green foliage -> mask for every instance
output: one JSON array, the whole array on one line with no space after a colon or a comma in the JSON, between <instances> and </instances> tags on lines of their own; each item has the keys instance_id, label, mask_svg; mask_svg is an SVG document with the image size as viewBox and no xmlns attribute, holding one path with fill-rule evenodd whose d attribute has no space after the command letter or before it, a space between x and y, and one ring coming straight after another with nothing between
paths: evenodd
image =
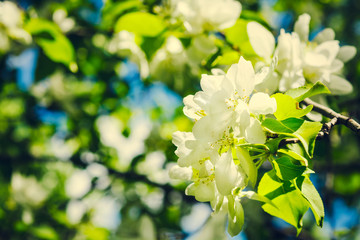
<instances>
[{"instance_id":1,"label":"green foliage","mask_svg":"<svg viewBox=\"0 0 360 240\"><path fill-rule=\"evenodd\" d=\"M126 30L142 36L155 37L161 33L165 30L165 25L162 19L155 15L149 13L141 12L132 12L120 17L116 23L114 28L115 32L119 32L123 30Z\"/></svg>"},{"instance_id":2,"label":"green foliage","mask_svg":"<svg viewBox=\"0 0 360 240\"><path fill-rule=\"evenodd\" d=\"M73 47L71 43L61 32L57 25L45 19L37 18L31 18L24 28L32 34L36 36L35 40L43 50L47 57L53 61L62 63L69 67L74 63L75 58L74 51Z\"/></svg>"},{"instance_id":3,"label":"green foliage","mask_svg":"<svg viewBox=\"0 0 360 240\"><path fill-rule=\"evenodd\" d=\"M276 174L279 178L285 181L292 180L302 175L303 173L306 169L306 167L301 165L297 165L293 163L292 159L286 156L284 156L274 160L272 163L273 163Z\"/></svg>"},{"instance_id":4,"label":"green foliage","mask_svg":"<svg viewBox=\"0 0 360 240\"><path fill-rule=\"evenodd\" d=\"M266 203L262 207L266 212L272 215L280 218L292 225L296 228L298 234L300 233L303 224L302 219L309 206L308 202L304 198L300 190L294 185L294 181L281 181L276 175L275 171L273 170L265 174L260 181L258 189L259 194L264 196L268 198L272 201L275 206Z\"/></svg>"},{"instance_id":5,"label":"green foliage","mask_svg":"<svg viewBox=\"0 0 360 240\"><path fill-rule=\"evenodd\" d=\"M327 87L322 83L321 82L317 82L314 84L309 84L305 86L294 89L292 89L288 90L285 94L290 96L298 102L300 102L307 98L317 95L322 94L329 94L331 93Z\"/></svg>"},{"instance_id":6,"label":"green foliage","mask_svg":"<svg viewBox=\"0 0 360 240\"><path fill-rule=\"evenodd\" d=\"M323 203L319 194L307 175L298 178L296 183L298 187L301 191L306 200L308 201L311 209L315 217L317 224L322 227L325 215Z\"/></svg>"},{"instance_id":7,"label":"green foliage","mask_svg":"<svg viewBox=\"0 0 360 240\"><path fill-rule=\"evenodd\" d=\"M262 123L262 127L263 126L272 132L282 135L285 135L290 137L294 137L300 140L308 155L312 157L314 149L316 137L318 133L322 128L322 124L318 122L311 122L304 120L296 118L289 118L281 121L273 119L267 119Z\"/></svg>"},{"instance_id":8,"label":"green foliage","mask_svg":"<svg viewBox=\"0 0 360 240\"><path fill-rule=\"evenodd\" d=\"M301 109L298 102L293 98L291 96L285 95L281 93L277 93L271 96L276 99L277 105L277 109L275 113L274 112L275 117L279 120L283 120L289 118L299 118L305 115L311 111L312 110L312 106L310 105L305 108L306 109Z\"/></svg>"},{"instance_id":9,"label":"green foliage","mask_svg":"<svg viewBox=\"0 0 360 240\"><path fill-rule=\"evenodd\" d=\"M247 33L246 27L249 22L248 20L240 19L238 19L236 23L231 27L225 30L225 34L226 40L230 43L235 47L239 48L240 51L242 55L249 56L255 56L256 54L253 49L250 43Z\"/></svg>"}]
</instances>

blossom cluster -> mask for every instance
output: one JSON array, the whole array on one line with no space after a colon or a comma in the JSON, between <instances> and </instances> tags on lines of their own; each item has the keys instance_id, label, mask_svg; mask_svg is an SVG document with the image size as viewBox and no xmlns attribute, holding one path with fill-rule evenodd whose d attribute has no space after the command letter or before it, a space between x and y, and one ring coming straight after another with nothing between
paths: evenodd
<instances>
[{"instance_id":1,"label":"blossom cluster","mask_svg":"<svg viewBox=\"0 0 360 240\"><path fill-rule=\"evenodd\" d=\"M265 69L262 69L263 74L258 80L256 90L265 91L272 93L278 90L282 92L295 88L303 86L307 83L315 83L319 81L328 87L332 94L339 95L348 94L352 92L352 85L343 77L342 73L344 64L355 56L356 52L356 48L352 46L340 46L339 41L335 40L335 33L331 28L327 28L318 33L312 41L309 40L309 31L310 15L304 14L299 17L294 26L294 31L290 33L286 33L282 28L278 38L278 42L276 48L273 35L259 24L254 22L249 23L247 27L250 42L255 51L262 59L262 64L258 64L260 70L265 64Z\"/></svg>"},{"instance_id":2,"label":"blossom cluster","mask_svg":"<svg viewBox=\"0 0 360 240\"><path fill-rule=\"evenodd\" d=\"M200 82L202 90L193 95L188 96L184 98L184 114L195 121L192 132L182 132L178 131L173 134L173 142L177 147L175 154L179 157L177 165L170 170L170 177L193 181L186 189L186 195L193 195L198 201L210 203L215 212L229 211L229 221L241 227L238 221L243 218L243 213L239 198L246 195L254 196L255 192L243 191L250 182L254 185L257 178L257 169L248 151L241 147L241 143L265 144L266 137L260 122L264 115L271 114L276 111L276 100L265 93L258 92L254 93L255 81L256 76L251 62L241 57L238 63L232 65L226 73L217 69L213 70L213 75L203 74Z\"/></svg>"},{"instance_id":3,"label":"blossom cluster","mask_svg":"<svg viewBox=\"0 0 360 240\"><path fill-rule=\"evenodd\" d=\"M25 44L30 44L32 40L31 36L28 32L23 29L23 16L24 14L22 10L18 8L16 4L12 2L8 1L3 1L5 2L0 2L0 54L6 52L10 49L11 45L11 40L15 40Z\"/></svg>"}]
</instances>

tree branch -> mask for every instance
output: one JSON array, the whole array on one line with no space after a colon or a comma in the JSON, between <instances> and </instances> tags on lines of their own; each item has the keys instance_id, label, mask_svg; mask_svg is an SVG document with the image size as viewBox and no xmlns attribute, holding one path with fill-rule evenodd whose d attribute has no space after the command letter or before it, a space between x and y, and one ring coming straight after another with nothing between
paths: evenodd
<instances>
[{"instance_id":1,"label":"tree branch","mask_svg":"<svg viewBox=\"0 0 360 240\"><path fill-rule=\"evenodd\" d=\"M360 135L360 124L353 119L351 118L338 113L331 109L315 102L307 98L302 102L306 105L313 105L313 110L319 113L320 113L326 117L334 119L335 118L337 119L334 125L338 123L344 125L349 128L357 134Z\"/></svg>"}]
</instances>

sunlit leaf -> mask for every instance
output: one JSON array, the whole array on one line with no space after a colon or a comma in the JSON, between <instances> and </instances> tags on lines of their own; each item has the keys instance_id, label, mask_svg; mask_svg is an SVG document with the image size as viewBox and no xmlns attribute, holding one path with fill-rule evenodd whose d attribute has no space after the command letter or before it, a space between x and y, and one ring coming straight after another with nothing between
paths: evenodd
<instances>
[{"instance_id":1,"label":"sunlit leaf","mask_svg":"<svg viewBox=\"0 0 360 240\"><path fill-rule=\"evenodd\" d=\"M307 98L320 94L329 94L331 93L329 89L322 83L320 82L316 82L314 85L310 84L305 86L293 89L288 90L285 94L290 96L296 100L298 102L300 102Z\"/></svg>"},{"instance_id":2,"label":"sunlit leaf","mask_svg":"<svg viewBox=\"0 0 360 240\"><path fill-rule=\"evenodd\" d=\"M306 166L298 165L294 164L292 161L290 157L284 156L279 158L278 158L273 161L274 168L276 172L276 175L281 179L287 181L287 180L291 180L298 177L302 175L302 173L306 170Z\"/></svg>"},{"instance_id":3,"label":"sunlit leaf","mask_svg":"<svg viewBox=\"0 0 360 240\"><path fill-rule=\"evenodd\" d=\"M280 121L273 119L268 118L263 121L262 126L275 133L297 138L298 138L304 147L308 155L309 155L311 158L314 150L315 142L317 135L322 128L322 124L318 122L311 122L296 118L290 118Z\"/></svg>"},{"instance_id":4,"label":"sunlit leaf","mask_svg":"<svg viewBox=\"0 0 360 240\"><path fill-rule=\"evenodd\" d=\"M144 36L151 37L155 37L165 30L165 25L161 18L155 15L149 13L141 12L133 12L125 15L119 18L115 25L115 32L119 32L123 30L126 30L130 32Z\"/></svg>"},{"instance_id":5,"label":"sunlit leaf","mask_svg":"<svg viewBox=\"0 0 360 240\"><path fill-rule=\"evenodd\" d=\"M31 34L36 36L35 40L38 45L42 48L46 56L55 62L59 62L64 64L70 67L74 64L74 58L75 58L73 46L66 36L63 35L58 26L54 23L44 19L37 18L33 18L26 24L25 29L31 33Z\"/></svg>"},{"instance_id":6,"label":"sunlit leaf","mask_svg":"<svg viewBox=\"0 0 360 240\"><path fill-rule=\"evenodd\" d=\"M309 207L309 204L300 191L289 181L281 182L277 177L274 170L265 173L259 184L258 190L258 194L262 195L268 198L273 202L276 207L266 203L262 207L266 212L272 215L280 218L292 225L297 229L297 233L299 234L302 228L302 219Z\"/></svg>"},{"instance_id":7,"label":"sunlit leaf","mask_svg":"<svg viewBox=\"0 0 360 240\"><path fill-rule=\"evenodd\" d=\"M279 120L281 120L293 117L298 118L303 116L310 112L312 109L312 105L308 106L304 109L299 108L298 102L290 96L282 94L283 93L278 93L271 96L276 99L277 105L277 109L275 113L274 112L275 117Z\"/></svg>"},{"instance_id":8,"label":"sunlit leaf","mask_svg":"<svg viewBox=\"0 0 360 240\"><path fill-rule=\"evenodd\" d=\"M302 176L302 177L298 179L297 184L301 191L304 197L306 198L310 205L310 207L315 217L317 224L322 227L324 219L325 214L324 210L324 206L321 198L319 194L311 181L308 176Z\"/></svg>"}]
</instances>

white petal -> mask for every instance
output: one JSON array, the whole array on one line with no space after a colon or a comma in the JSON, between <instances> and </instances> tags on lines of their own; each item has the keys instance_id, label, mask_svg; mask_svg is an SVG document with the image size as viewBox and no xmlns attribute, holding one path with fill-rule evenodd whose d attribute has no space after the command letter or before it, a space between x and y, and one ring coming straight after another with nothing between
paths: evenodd
<instances>
[{"instance_id":1,"label":"white petal","mask_svg":"<svg viewBox=\"0 0 360 240\"><path fill-rule=\"evenodd\" d=\"M263 79L261 83L260 83L255 86L255 90L258 92L262 92L266 93L270 95L277 91L279 86L280 76L277 72L273 71L269 73L267 77Z\"/></svg>"},{"instance_id":2,"label":"white petal","mask_svg":"<svg viewBox=\"0 0 360 240\"><path fill-rule=\"evenodd\" d=\"M323 55L327 58L329 63L331 63L336 57L339 51L340 47L339 46L339 42L336 40L332 40L334 41L327 41L322 43L315 48L315 52Z\"/></svg>"},{"instance_id":3,"label":"white petal","mask_svg":"<svg viewBox=\"0 0 360 240\"><path fill-rule=\"evenodd\" d=\"M341 60L337 59L335 59L332 63L330 68L331 72L340 73L344 65L344 64Z\"/></svg>"},{"instance_id":4,"label":"white petal","mask_svg":"<svg viewBox=\"0 0 360 240\"><path fill-rule=\"evenodd\" d=\"M209 94L211 94L219 90L223 79L225 77L222 75L211 75L203 74L201 77L201 79L200 84L203 91Z\"/></svg>"},{"instance_id":5,"label":"white petal","mask_svg":"<svg viewBox=\"0 0 360 240\"><path fill-rule=\"evenodd\" d=\"M309 31L309 27L310 19L311 19L309 15L305 13L305 14L300 15L294 26L294 32L296 32L299 36L302 41L306 42L308 41Z\"/></svg>"},{"instance_id":6,"label":"white petal","mask_svg":"<svg viewBox=\"0 0 360 240\"><path fill-rule=\"evenodd\" d=\"M245 137L247 142L255 144L264 144L266 140L266 137L264 132L259 121L257 119L251 118L250 121L250 126L246 128L245 133Z\"/></svg>"},{"instance_id":7,"label":"white petal","mask_svg":"<svg viewBox=\"0 0 360 240\"><path fill-rule=\"evenodd\" d=\"M333 29L329 28L325 28L325 29L318 33L314 39L313 41L314 41L320 44L321 43L328 41L334 40L335 38L335 33Z\"/></svg>"},{"instance_id":8,"label":"white petal","mask_svg":"<svg viewBox=\"0 0 360 240\"><path fill-rule=\"evenodd\" d=\"M178 162L179 165L183 167L188 166L191 164L191 161L189 161L189 157L192 151L191 149L187 148L185 144L186 144L187 141L195 140L194 135L190 132L185 132L177 131L173 133L172 138L173 138L172 141L175 146L177 146L177 149L175 150L175 154L179 157Z\"/></svg>"},{"instance_id":9,"label":"white petal","mask_svg":"<svg viewBox=\"0 0 360 240\"><path fill-rule=\"evenodd\" d=\"M260 114L271 114L275 112L277 107L276 101L274 98L270 98L268 94L259 92L254 94L253 95L250 100L249 104L249 108L251 113Z\"/></svg>"},{"instance_id":10,"label":"white petal","mask_svg":"<svg viewBox=\"0 0 360 240\"><path fill-rule=\"evenodd\" d=\"M318 68L326 66L328 64L328 60L326 56L325 55L313 52L308 52L305 54L304 63L308 66Z\"/></svg>"},{"instance_id":11,"label":"white petal","mask_svg":"<svg viewBox=\"0 0 360 240\"><path fill-rule=\"evenodd\" d=\"M192 168L190 167L181 167L177 165L175 165L169 170L169 174L170 178L174 179L187 180L191 180L192 174Z\"/></svg>"},{"instance_id":12,"label":"white petal","mask_svg":"<svg viewBox=\"0 0 360 240\"><path fill-rule=\"evenodd\" d=\"M216 186L218 190L221 194L225 196L230 195L232 190L243 178L241 177L233 160L232 155L231 149L227 152L222 154L219 159L215 166L215 178Z\"/></svg>"},{"instance_id":13,"label":"white petal","mask_svg":"<svg viewBox=\"0 0 360 240\"><path fill-rule=\"evenodd\" d=\"M212 182L208 182L210 183L201 184L203 183L197 184L195 184L193 183L188 186L185 191L185 194L188 195L194 196L197 201L203 202L207 202L213 200L215 197L215 184Z\"/></svg>"},{"instance_id":14,"label":"white petal","mask_svg":"<svg viewBox=\"0 0 360 240\"><path fill-rule=\"evenodd\" d=\"M342 46L339 51L337 58L344 62L346 62L350 60L355 56L357 51L355 47L353 46Z\"/></svg>"},{"instance_id":15,"label":"white petal","mask_svg":"<svg viewBox=\"0 0 360 240\"><path fill-rule=\"evenodd\" d=\"M247 31L250 43L252 47L258 56L262 57L266 60L270 60L271 57L273 53L275 45L275 39L271 32L269 31L264 27L260 24L256 22L249 22L247 25Z\"/></svg>"},{"instance_id":16,"label":"white petal","mask_svg":"<svg viewBox=\"0 0 360 240\"><path fill-rule=\"evenodd\" d=\"M240 137L245 137L245 130L250 124L250 114L249 109L246 103L240 100L239 102L238 100L238 104L235 111L236 113L236 117L235 122L236 120L236 126L237 126L234 130L234 136L237 137L242 138Z\"/></svg>"},{"instance_id":17,"label":"white petal","mask_svg":"<svg viewBox=\"0 0 360 240\"><path fill-rule=\"evenodd\" d=\"M252 65L250 61L246 61L242 56L237 64L232 65L227 74L227 78L234 82L237 90L240 97L249 97L250 95L253 91L255 83L255 73Z\"/></svg>"},{"instance_id":18,"label":"white petal","mask_svg":"<svg viewBox=\"0 0 360 240\"><path fill-rule=\"evenodd\" d=\"M192 119L199 119L201 116L196 113L202 110L201 109L194 101L194 95L187 95L183 100L185 107L184 105L183 111L186 116Z\"/></svg>"},{"instance_id":19,"label":"white petal","mask_svg":"<svg viewBox=\"0 0 360 240\"><path fill-rule=\"evenodd\" d=\"M329 85L328 83L328 87L332 94L339 95L343 95L351 93L353 91L353 87L350 82L349 82L345 79L336 75L331 75Z\"/></svg>"}]
</instances>

